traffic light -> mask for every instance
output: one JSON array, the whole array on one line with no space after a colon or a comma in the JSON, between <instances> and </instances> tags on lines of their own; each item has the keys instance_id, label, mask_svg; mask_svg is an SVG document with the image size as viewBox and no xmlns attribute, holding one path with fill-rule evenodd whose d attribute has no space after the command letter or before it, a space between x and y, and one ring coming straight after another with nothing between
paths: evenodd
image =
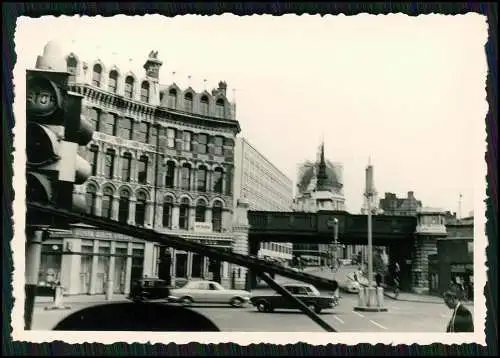
<instances>
[{"instance_id":1,"label":"traffic light","mask_svg":"<svg viewBox=\"0 0 500 358\"><path fill-rule=\"evenodd\" d=\"M68 84L69 73L51 70L27 70L27 96L26 107L27 125L26 129L27 171L27 200L29 201L52 205L67 210L85 211L85 203L81 197L73 194L74 184L83 184L91 174L91 166L87 161L78 155L78 145L84 146L89 143L92 138L93 130L91 126L82 116L82 98L80 94L68 91Z\"/></svg>"}]
</instances>

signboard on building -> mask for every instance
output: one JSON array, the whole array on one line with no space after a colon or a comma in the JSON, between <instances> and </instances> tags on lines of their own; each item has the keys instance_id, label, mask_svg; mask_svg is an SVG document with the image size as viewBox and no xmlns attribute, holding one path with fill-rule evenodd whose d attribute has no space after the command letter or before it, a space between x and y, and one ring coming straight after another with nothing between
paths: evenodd
<instances>
[{"instance_id":1,"label":"signboard on building","mask_svg":"<svg viewBox=\"0 0 500 358\"><path fill-rule=\"evenodd\" d=\"M200 233L206 233L211 232L213 231L212 224L213 223L205 222L195 222L194 225L194 231Z\"/></svg>"}]
</instances>

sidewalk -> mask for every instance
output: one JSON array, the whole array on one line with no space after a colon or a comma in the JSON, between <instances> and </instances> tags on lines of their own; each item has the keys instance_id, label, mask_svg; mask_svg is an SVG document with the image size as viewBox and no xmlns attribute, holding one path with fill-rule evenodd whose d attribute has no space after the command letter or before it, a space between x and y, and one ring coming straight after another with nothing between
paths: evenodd
<instances>
[{"instance_id":1,"label":"sidewalk","mask_svg":"<svg viewBox=\"0 0 500 358\"><path fill-rule=\"evenodd\" d=\"M391 289L389 292L384 290L384 296L385 296L393 300L405 301L410 302L428 303L443 304L443 300L441 297L430 295L405 292L400 292L400 293L397 299ZM332 272L326 269L325 268L322 272L319 268L315 270L311 270L307 273L320 277L331 278ZM339 270L336 274L337 274L340 280L342 280L341 275L353 270L353 267L345 266L347 267L342 266ZM473 304L473 301L468 301L464 304ZM360 282L363 286L367 287L367 283Z\"/></svg>"},{"instance_id":2,"label":"sidewalk","mask_svg":"<svg viewBox=\"0 0 500 358\"><path fill-rule=\"evenodd\" d=\"M63 297L63 303L68 305L75 304L86 304L99 303L112 302L127 301L126 295L120 294L114 294L111 300L107 302L105 295L69 295ZM35 306L44 306L52 304L54 301L52 297L44 296L37 296L35 302Z\"/></svg>"}]
</instances>

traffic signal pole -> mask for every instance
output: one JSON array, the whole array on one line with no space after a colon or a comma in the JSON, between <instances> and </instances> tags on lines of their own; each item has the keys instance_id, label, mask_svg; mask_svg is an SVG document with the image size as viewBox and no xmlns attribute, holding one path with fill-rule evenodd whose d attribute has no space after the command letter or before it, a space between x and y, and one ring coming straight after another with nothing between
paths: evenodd
<instances>
[{"instance_id":1,"label":"traffic signal pole","mask_svg":"<svg viewBox=\"0 0 500 358\"><path fill-rule=\"evenodd\" d=\"M36 293L36 288L37 286L41 259L42 243L44 233L43 230L37 229L31 229L27 228L26 233L27 237L25 279L25 314L24 318L25 322L25 330L31 330L32 322Z\"/></svg>"}]
</instances>

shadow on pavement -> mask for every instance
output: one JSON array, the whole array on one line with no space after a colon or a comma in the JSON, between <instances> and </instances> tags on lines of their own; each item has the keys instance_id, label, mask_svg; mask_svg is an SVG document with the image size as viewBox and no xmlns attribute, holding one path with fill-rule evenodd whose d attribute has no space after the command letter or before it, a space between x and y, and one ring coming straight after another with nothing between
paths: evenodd
<instances>
[{"instance_id":1,"label":"shadow on pavement","mask_svg":"<svg viewBox=\"0 0 500 358\"><path fill-rule=\"evenodd\" d=\"M276 315L285 314L302 315L306 316L305 315L304 313L298 310L275 310L272 312L259 312L259 311L255 309L256 310L248 311L255 314L266 315ZM332 311L323 311L319 314L320 316L327 315L332 315L336 313Z\"/></svg>"}]
</instances>

